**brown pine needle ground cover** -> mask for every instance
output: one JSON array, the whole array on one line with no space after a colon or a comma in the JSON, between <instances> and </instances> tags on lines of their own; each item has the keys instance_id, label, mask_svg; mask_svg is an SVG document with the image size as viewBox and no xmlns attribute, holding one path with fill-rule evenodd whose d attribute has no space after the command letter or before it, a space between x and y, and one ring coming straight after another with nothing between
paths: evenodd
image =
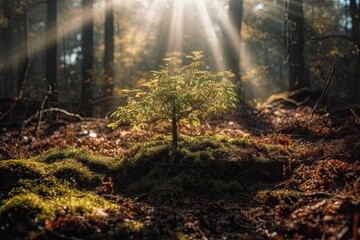
<instances>
[{"instance_id":1,"label":"brown pine needle ground cover","mask_svg":"<svg viewBox=\"0 0 360 240\"><path fill-rule=\"evenodd\" d=\"M342 239L359 238L360 138L359 120L354 109L337 110L311 115L312 107L287 107L276 102L258 109L241 106L232 115L215 118L199 129L183 128L179 151L172 152L166 132L167 126L152 130L130 131L126 126L111 132L106 126L108 120L76 121L65 119L41 125L38 136L33 135L34 125L28 124L19 136L17 129L2 127L0 137L0 177L1 181L0 232L3 239L12 239L16 236L28 239ZM103 192L104 186L110 186L110 192Z\"/></svg>"}]
</instances>

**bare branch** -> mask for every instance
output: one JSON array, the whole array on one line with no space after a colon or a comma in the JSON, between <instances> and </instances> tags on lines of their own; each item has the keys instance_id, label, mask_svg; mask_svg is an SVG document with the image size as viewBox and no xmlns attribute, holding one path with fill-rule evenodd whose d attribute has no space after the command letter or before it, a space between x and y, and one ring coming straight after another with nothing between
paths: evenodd
<instances>
[{"instance_id":1,"label":"bare branch","mask_svg":"<svg viewBox=\"0 0 360 240\"><path fill-rule=\"evenodd\" d=\"M326 85L321 94L314 107L312 111L311 116L312 117L319 103L320 103L324 96L330 84L335 71L335 63L333 63L333 68L330 76Z\"/></svg>"},{"instance_id":2,"label":"bare branch","mask_svg":"<svg viewBox=\"0 0 360 240\"><path fill-rule=\"evenodd\" d=\"M311 37L307 40L314 41L318 41L332 39L337 39L335 38L340 39L347 40L355 44L356 44L354 40L350 37L345 35L324 35L326 36L315 37Z\"/></svg>"}]
</instances>

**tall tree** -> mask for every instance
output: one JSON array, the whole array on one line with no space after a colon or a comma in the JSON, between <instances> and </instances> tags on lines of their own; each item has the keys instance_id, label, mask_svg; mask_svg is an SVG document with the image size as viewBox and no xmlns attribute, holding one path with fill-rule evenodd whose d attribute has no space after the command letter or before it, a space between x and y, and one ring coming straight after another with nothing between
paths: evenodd
<instances>
[{"instance_id":1,"label":"tall tree","mask_svg":"<svg viewBox=\"0 0 360 240\"><path fill-rule=\"evenodd\" d=\"M93 113L93 108L91 103L92 93L93 71L93 50L93 0L82 0L83 8L83 15L82 20L83 18L82 29L82 102L83 108L82 110L85 116L91 116Z\"/></svg>"},{"instance_id":2,"label":"tall tree","mask_svg":"<svg viewBox=\"0 0 360 240\"><path fill-rule=\"evenodd\" d=\"M350 0L350 9L352 21L352 37L354 42L360 47L360 6L357 6L356 0Z\"/></svg>"},{"instance_id":3,"label":"tall tree","mask_svg":"<svg viewBox=\"0 0 360 240\"><path fill-rule=\"evenodd\" d=\"M6 21L1 30L3 41L3 59L1 59L3 67L3 75L4 81L1 85L1 97L11 98L19 96L22 84L26 75L26 70L28 70L28 64L29 60L28 55L28 36L27 32L28 18L27 14L28 12L28 1L24 1L22 5L16 5L10 1L6 0L2 2L3 12L3 16L5 17Z\"/></svg>"},{"instance_id":4,"label":"tall tree","mask_svg":"<svg viewBox=\"0 0 360 240\"><path fill-rule=\"evenodd\" d=\"M113 0L107 0L105 3L106 14L105 17L105 41L104 62L105 82L103 86L103 94L105 97L110 96L112 95L113 87L113 79L114 75L113 71L114 59L114 25L113 27L114 21L114 17Z\"/></svg>"},{"instance_id":5,"label":"tall tree","mask_svg":"<svg viewBox=\"0 0 360 240\"><path fill-rule=\"evenodd\" d=\"M12 34L12 30L10 22L12 17L12 11L8 0L4 0L2 4L3 15L6 21L1 27L1 36L3 45L2 46L1 62L3 63L3 75L2 73L3 80L0 84L0 96L6 98L11 98L15 96L12 94L14 81L12 81L13 74L13 70L15 66L15 61L13 53Z\"/></svg>"},{"instance_id":6,"label":"tall tree","mask_svg":"<svg viewBox=\"0 0 360 240\"><path fill-rule=\"evenodd\" d=\"M288 0L287 3L288 4L287 9L287 48L288 54L289 76L289 90L292 91L304 87L308 87L309 83L305 77L304 45L305 40L304 37L304 23L303 0Z\"/></svg>"},{"instance_id":7,"label":"tall tree","mask_svg":"<svg viewBox=\"0 0 360 240\"><path fill-rule=\"evenodd\" d=\"M352 37L353 41L358 49L360 48L360 2L358 7L356 0L350 0L350 12L352 20ZM355 55L355 59L352 60L350 64L353 68L353 70L351 74L351 80L355 85L353 95L354 100L358 102L360 99L360 75L359 71L360 65L360 59L359 55Z\"/></svg>"},{"instance_id":8,"label":"tall tree","mask_svg":"<svg viewBox=\"0 0 360 240\"><path fill-rule=\"evenodd\" d=\"M235 37L232 31L226 31L226 38L227 48L226 50L228 59L227 60L227 66L232 70L235 75L236 81L240 81L240 41L242 17L243 4L243 0L229 0L229 20L233 29L235 32ZM241 97L242 93L240 96Z\"/></svg>"},{"instance_id":9,"label":"tall tree","mask_svg":"<svg viewBox=\"0 0 360 240\"><path fill-rule=\"evenodd\" d=\"M58 43L57 34L57 0L47 0L47 6L46 10L47 14L46 37L47 41L46 46L46 78L53 91L57 91L57 47Z\"/></svg>"}]
</instances>

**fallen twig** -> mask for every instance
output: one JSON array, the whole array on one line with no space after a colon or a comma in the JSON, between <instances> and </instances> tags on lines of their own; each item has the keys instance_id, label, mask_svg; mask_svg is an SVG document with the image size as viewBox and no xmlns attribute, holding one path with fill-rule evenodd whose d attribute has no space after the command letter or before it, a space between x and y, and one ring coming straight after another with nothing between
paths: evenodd
<instances>
[{"instance_id":1,"label":"fallen twig","mask_svg":"<svg viewBox=\"0 0 360 240\"><path fill-rule=\"evenodd\" d=\"M198 231L199 231L202 237L202 240L208 240L208 239L205 234L200 228L201 227L198 227Z\"/></svg>"},{"instance_id":2,"label":"fallen twig","mask_svg":"<svg viewBox=\"0 0 360 240\"><path fill-rule=\"evenodd\" d=\"M312 118L313 116L313 115L318 105L322 100L330 84L335 71L335 63L333 63L333 68L329 78L326 85L323 90L313 109L311 115Z\"/></svg>"},{"instance_id":3,"label":"fallen twig","mask_svg":"<svg viewBox=\"0 0 360 240\"><path fill-rule=\"evenodd\" d=\"M81 115L74 113L68 112L67 110L59 108L57 108L51 107L53 108L44 109L42 112L42 114L52 112L56 112L61 113L67 116L78 119L78 120L83 121L86 119L81 116ZM38 110L34 115L25 120L24 121L23 125L25 125L32 121L34 117L35 119L40 113Z\"/></svg>"},{"instance_id":4,"label":"fallen twig","mask_svg":"<svg viewBox=\"0 0 360 240\"><path fill-rule=\"evenodd\" d=\"M14 101L6 112L0 115L0 121L6 117L9 113L14 110L17 103L17 102L16 98L15 101Z\"/></svg>"},{"instance_id":5,"label":"fallen twig","mask_svg":"<svg viewBox=\"0 0 360 240\"><path fill-rule=\"evenodd\" d=\"M354 110L354 109L351 108L350 111L355 118L360 121L360 117L358 116Z\"/></svg>"}]
</instances>

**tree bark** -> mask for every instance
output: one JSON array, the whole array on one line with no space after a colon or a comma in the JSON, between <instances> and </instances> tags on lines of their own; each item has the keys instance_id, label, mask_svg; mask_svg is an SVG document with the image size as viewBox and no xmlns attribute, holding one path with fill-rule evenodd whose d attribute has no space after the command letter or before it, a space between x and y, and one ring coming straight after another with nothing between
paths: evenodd
<instances>
[{"instance_id":1,"label":"tree bark","mask_svg":"<svg viewBox=\"0 0 360 240\"><path fill-rule=\"evenodd\" d=\"M350 0L350 9L352 21L352 37L355 43L360 47L360 7L357 6L356 1L357 0Z\"/></svg>"},{"instance_id":2,"label":"tree bark","mask_svg":"<svg viewBox=\"0 0 360 240\"><path fill-rule=\"evenodd\" d=\"M104 28L105 26L104 37L105 47L103 63L104 63L104 82L102 85L102 92L103 98L108 98L110 99L113 94L114 78L114 7L113 9L114 0L105 0L105 19ZM103 105L102 110L102 114L106 114L110 111L111 107L111 101L110 101Z\"/></svg>"},{"instance_id":3,"label":"tree bark","mask_svg":"<svg viewBox=\"0 0 360 240\"><path fill-rule=\"evenodd\" d=\"M229 17L230 21L236 32L238 38L235 40L240 40L241 33L242 11L243 5L243 1L241 0L230 0L229 5ZM233 42L233 40L229 39L230 43L230 48L228 51L229 55L229 59L228 64L234 73L236 77L236 80L240 79L240 42ZM227 37L230 38L230 36Z\"/></svg>"},{"instance_id":4,"label":"tree bark","mask_svg":"<svg viewBox=\"0 0 360 240\"><path fill-rule=\"evenodd\" d=\"M103 93L104 97L107 97L112 95L113 87L113 79L114 75L113 71L114 61L114 39L113 41L114 33L114 27L113 25L114 21L113 0L107 0L105 3L106 14L105 21L105 41L104 62L105 78L105 82L103 86Z\"/></svg>"},{"instance_id":5,"label":"tree bark","mask_svg":"<svg viewBox=\"0 0 360 240\"><path fill-rule=\"evenodd\" d=\"M303 4L302 0L289 0L288 5L287 14L288 12L287 27L287 44L289 72L289 91L296 90L305 87L309 87L309 83L305 77L305 71L304 48L304 41L305 43L304 34L304 21Z\"/></svg>"},{"instance_id":6,"label":"tree bark","mask_svg":"<svg viewBox=\"0 0 360 240\"><path fill-rule=\"evenodd\" d=\"M235 75L235 83L240 85L240 89L238 93L240 98L243 96L243 90L241 85L240 72L240 46L241 32L242 18L243 4L243 0L229 0L229 9L228 11L230 24L234 28L236 35L232 36L232 33L228 31L225 31L225 37L227 57L227 66Z\"/></svg>"},{"instance_id":7,"label":"tree bark","mask_svg":"<svg viewBox=\"0 0 360 240\"><path fill-rule=\"evenodd\" d=\"M93 112L93 108L91 104L92 92L93 70L93 0L83 0L83 12L82 35L82 104L83 106L82 111L85 116L92 116Z\"/></svg>"},{"instance_id":8,"label":"tree bark","mask_svg":"<svg viewBox=\"0 0 360 240\"><path fill-rule=\"evenodd\" d=\"M46 78L53 91L57 92L57 47L58 43L57 38L57 0L47 0L47 15L46 36L47 40L46 55Z\"/></svg>"},{"instance_id":9,"label":"tree bark","mask_svg":"<svg viewBox=\"0 0 360 240\"><path fill-rule=\"evenodd\" d=\"M14 81L12 81L14 69L15 65L16 66L13 52L12 35L12 29L10 23L12 17L10 5L8 0L4 0L2 7L4 12L4 17L8 20L6 27L0 28L1 32L1 36L3 39L2 53L2 57L1 61L3 62L3 66L2 73L3 81L1 81L0 90L1 88L0 97L3 98L13 98L14 94L11 93L15 87L14 85L13 87Z\"/></svg>"},{"instance_id":10,"label":"tree bark","mask_svg":"<svg viewBox=\"0 0 360 240\"><path fill-rule=\"evenodd\" d=\"M352 30L351 28L353 42L357 45L358 48L360 48L360 6L357 6L356 0L350 0L350 9L352 21ZM350 75L351 81L354 85L355 83L353 94L352 92L353 98L353 99L356 103L360 101L360 94L359 96L360 88L360 75L359 71L360 65L360 60L359 56L357 56L351 61L350 65L352 66L352 70Z\"/></svg>"}]
</instances>

